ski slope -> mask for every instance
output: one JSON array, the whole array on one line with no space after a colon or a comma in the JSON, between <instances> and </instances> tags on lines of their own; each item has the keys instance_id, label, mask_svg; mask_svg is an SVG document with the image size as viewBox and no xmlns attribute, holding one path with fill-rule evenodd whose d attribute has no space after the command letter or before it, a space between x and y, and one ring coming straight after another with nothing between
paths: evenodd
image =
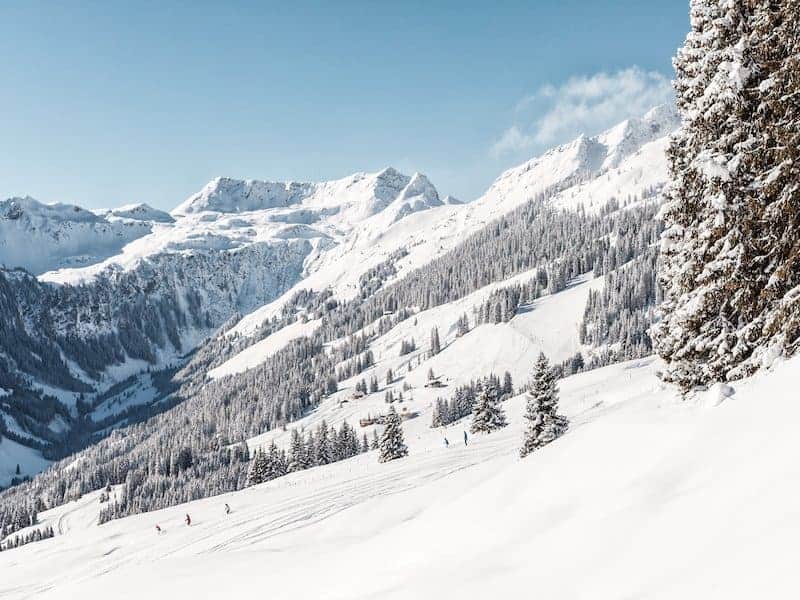
<instances>
[{"instance_id":1,"label":"ski slope","mask_svg":"<svg viewBox=\"0 0 800 600\"><path fill-rule=\"evenodd\" d=\"M209 378L214 379L243 372L264 362L293 340L306 336L312 335L320 325L322 319L318 319L305 322L299 320L277 331L269 336L247 348L219 366L207 372Z\"/></svg>"},{"instance_id":2,"label":"ski slope","mask_svg":"<svg viewBox=\"0 0 800 600\"><path fill-rule=\"evenodd\" d=\"M568 434L523 461L516 456L522 430L523 396L505 402L510 426L491 435L471 437L468 447L461 444L462 422L442 431L428 428L429 412L404 424L410 457L379 465L374 452L328 466L297 473L249 489L95 526L99 505L95 494L42 514L42 521L60 531L58 537L0 554L0 596L11 598L229 598L259 596L314 599L543 597L550 598L789 598L800 583L792 550L800 528L796 499L800 486L797 429L800 413L793 391L800 382L800 359L785 362L725 390L719 386L684 401L656 378L657 361L649 359L611 366L561 380L562 409L572 421ZM191 528L181 522L187 511L194 519ZM448 449L441 444L444 434L452 441ZM223 513L226 501L234 512ZM166 531L157 535L156 522Z\"/></svg>"},{"instance_id":3,"label":"ski slope","mask_svg":"<svg viewBox=\"0 0 800 600\"><path fill-rule=\"evenodd\" d=\"M524 283L536 276L536 268L505 280L488 285L458 300L416 313L370 343L377 365L341 385L346 389L354 387L356 381L375 375L383 382L388 369L415 382L421 387L427 379L428 368L453 383L462 384L495 371L500 376L506 369L515 377L524 376L538 352L544 351L553 361L559 362L570 357L582 348L577 334L590 291L602 289L604 279L585 275L577 278L564 290L556 294L544 296L524 307L507 323L478 325L460 339L457 335L457 320L464 313L474 320L473 308L485 302L494 291L518 283ZM214 379L246 371L264 362L293 340L313 333L320 325L319 319L305 322L296 321L243 350L221 365L208 372L208 377ZM430 330L438 327L443 346L440 355L428 357ZM418 350L404 356L399 355L401 343L414 338ZM399 391L400 385L386 387ZM373 324L365 328L370 332Z\"/></svg>"}]
</instances>

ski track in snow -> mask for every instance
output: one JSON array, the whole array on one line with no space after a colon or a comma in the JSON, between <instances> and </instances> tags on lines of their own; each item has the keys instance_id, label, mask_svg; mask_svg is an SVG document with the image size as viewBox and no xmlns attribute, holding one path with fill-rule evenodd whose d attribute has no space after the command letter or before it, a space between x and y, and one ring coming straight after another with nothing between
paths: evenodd
<instances>
[{"instance_id":1,"label":"ski track in snow","mask_svg":"<svg viewBox=\"0 0 800 600\"><path fill-rule=\"evenodd\" d=\"M260 591L272 598L445 598L524 597L532 589L546 598L639 598L643 599L784 597L800 583L791 549L800 531L800 515L794 506L800 472L796 431L800 414L793 391L798 385L800 358L734 385L736 393L717 406L716 388L683 400L655 378L659 363L650 357L588 372L561 381L561 407L571 422L568 434L522 461L517 456L523 427L524 395L504 402L510 425L489 435L470 436L469 447L460 443L468 418L443 429L430 429L430 407L403 425L410 456L385 464L376 463L376 452L296 473L241 491L97 525L99 492L41 514L42 523L57 525L59 536L0 554L0 596L11 598L79 598L86 600L168 597L173 598L246 597ZM314 415L316 421L336 414L334 409ZM193 516L190 528L182 523L186 512Z\"/></svg>"},{"instance_id":2,"label":"ski track in snow","mask_svg":"<svg viewBox=\"0 0 800 600\"><path fill-rule=\"evenodd\" d=\"M95 580L127 566L196 555L212 555L282 546L282 540L304 530L312 531L323 522L374 501L425 488L496 461L506 464L517 461L519 427L508 427L489 436L470 436L469 446L462 446L461 431L469 427L469 419L463 419L443 429L429 429L430 413L405 423L407 441L413 450L412 458L381 464L375 462L376 452L283 477L253 488L151 513L146 513L96 527L96 520L100 507L97 492L40 515L42 525L54 521L59 543L89 534L77 553L71 548L55 549L50 560L56 561L65 552L82 556L72 567L56 574L47 584L4 588L0 582L0 593L19 598L34 598L48 590ZM575 430L603 405L599 402L583 410L573 425ZM331 401L315 417L316 422L337 416ZM45 549L46 541L24 546L18 550ZM192 525L188 527L181 522L185 512L192 514ZM135 540L130 540L128 524L136 522ZM227 501L234 511L227 516L220 509ZM444 448L441 441L446 434L451 440L451 448ZM522 397L512 402L518 405L514 412L522 413ZM153 533L156 522L165 530L160 535ZM195 504L205 509L198 513ZM586 402L581 393L580 405ZM1 553L1 559L12 553Z\"/></svg>"}]
</instances>

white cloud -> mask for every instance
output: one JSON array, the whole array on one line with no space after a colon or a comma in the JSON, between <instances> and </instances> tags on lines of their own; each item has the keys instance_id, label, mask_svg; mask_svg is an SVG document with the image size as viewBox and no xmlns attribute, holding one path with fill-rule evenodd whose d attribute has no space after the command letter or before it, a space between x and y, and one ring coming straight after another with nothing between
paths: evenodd
<instances>
[{"instance_id":1,"label":"white cloud","mask_svg":"<svg viewBox=\"0 0 800 600\"><path fill-rule=\"evenodd\" d=\"M491 153L495 158L506 154L520 151L531 147L534 142L533 138L529 135L523 133L515 124L503 133L501 137L494 143L491 149Z\"/></svg>"},{"instance_id":2,"label":"white cloud","mask_svg":"<svg viewBox=\"0 0 800 600\"><path fill-rule=\"evenodd\" d=\"M600 72L590 76L572 77L560 86L546 85L518 102L515 111L517 122L504 132L491 148L491 154L496 157L536 147L546 147L572 139L581 133L593 135L629 117L641 115L654 106L672 101L673 94L670 82L663 74L656 72L647 72L635 66L613 73Z\"/></svg>"}]
</instances>

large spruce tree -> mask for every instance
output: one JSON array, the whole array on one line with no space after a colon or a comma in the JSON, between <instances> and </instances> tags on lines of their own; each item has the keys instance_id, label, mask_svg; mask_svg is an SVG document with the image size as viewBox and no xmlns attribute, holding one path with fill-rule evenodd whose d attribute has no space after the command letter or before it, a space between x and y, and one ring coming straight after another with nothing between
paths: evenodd
<instances>
[{"instance_id":1,"label":"large spruce tree","mask_svg":"<svg viewBox=\"0 0 800 600\"><path fill-rule=\"evenodd\" d=\"M269 459L263 449L259 448L251 459L247 477L247 485L249 486L258 484L268 480L269 478Z\"/></svg>"},{"instance_id":2,"label":"large spruce tree","mask_svg":"<svg viewBox=\"0 0 800 600\"><path fill-rule=\"evenodd\" d=\"M379 442L379 462L386 462L404 457L408 454L408 450L404 442L401 420L393 406L390 406L386 419L385 428Z\"/></svg>"},{"instance_id":3,"label":"large spruce tree","mask_svg":"<svg viewBox=\"0 0 800 600\"><path fill-rule=\"evenodd\" d=\"M672 179L665 193L664 217L666 228L662 240L659 278L665 293L661 321L655 328L656 350L668 362L663 377L686 390L698 384L739 378L752 372L768 355L797 349L800 240L798 236L798 133L800 129L798 83L798 0L776 3L736 0L693 0L691 6L691 31L676 58L676 98L684 126L673 139L668 154Z\"/></svg>"},{"instance_id":4,"label":"large spruce tree","mask_svg":"<svg viewBox=\"0 0 800 600\"><path fill-rule=\"evenodd\" d=\"M472 421L470 428L471 433L490 433L507 425L505 414L499 399L497 389L492 383L486 383L475 403L473 409Z\"/></svg>"},{"instance_id":5,"label":"large spruce tree","mask_svg":"<svg viewBox=\"0 0 800 600\"><path fill-rule=\"evenodd\" d=\"M545 354L541 352L534 366L534 372L532 384L527 396L525 419L527 423L522 447L519 456L524 457L539 448L551 442L564 433L568 427L568 421L566 417L557 414L558 402L558 389L554 372Z\"/></svg>"},{"instance_id":6,"label":"large spruce tree","mask_svg":"<svg viewBox=\"0 0 800 600\"><path fill-rule=\"evenodd\" d=\"M302 470L306 468L305 459L305 448L303 440L298 430L296 429L292 429L287 469L288 472L294 472Z\"/></svg>"}]
</instances>

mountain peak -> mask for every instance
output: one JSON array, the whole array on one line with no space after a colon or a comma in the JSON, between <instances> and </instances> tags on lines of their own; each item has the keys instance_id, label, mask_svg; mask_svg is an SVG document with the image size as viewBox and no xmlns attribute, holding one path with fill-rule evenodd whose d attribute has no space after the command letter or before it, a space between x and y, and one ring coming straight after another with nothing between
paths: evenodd
<instances>
[{"instance_id":1,"label":"mountain peak","mask_svg":"<svg viewBox=\"0 0 800 600\"><path fill-rule=\"evenodd\" d=\"M94 210L95 214L101 215L109 219L116 218L126 220L165 223L170 223L174 222L174 218L168 213L162 210L156 209L145 203L134 203L111 209L100 209Z\"/></svg>"},{"instance_id":2,"label":"mountain peak","mask_svg":"<svg viewBox=\"0 0 800 600\"><path fill-rule=\"evenodd\" d=\"M97 215L76 205L57 203L45 204L29 196L24 197L12 197L5 200L0 200L0 219L16 220L25 217L29 220L37 222L47 220L52 220L91 223L101 220Z\"/></svg>"},{"instance_id":3,"label":"mountain peak","mask_svg":"<svg viewBox=\"0 0 800 600\"><path fill-rule=\"evenodd\" d=\"M391 205L409 204L404 209L401 205L396 211L405 214L424 208L441 205L438 193L428 178L419 173L409 176L401 173L392 166L375 173L356 173L341 179L321 182L278 182L258 180L240 180L223 177L216 177L172 211L172 216L179 217L205 212L232 213L251 212L272 209L285 209L299 205L306 209L319 209L337 215L334 220L340 225L351 226L355 223L381 212Z\"/></svg>"}]
</instances>

